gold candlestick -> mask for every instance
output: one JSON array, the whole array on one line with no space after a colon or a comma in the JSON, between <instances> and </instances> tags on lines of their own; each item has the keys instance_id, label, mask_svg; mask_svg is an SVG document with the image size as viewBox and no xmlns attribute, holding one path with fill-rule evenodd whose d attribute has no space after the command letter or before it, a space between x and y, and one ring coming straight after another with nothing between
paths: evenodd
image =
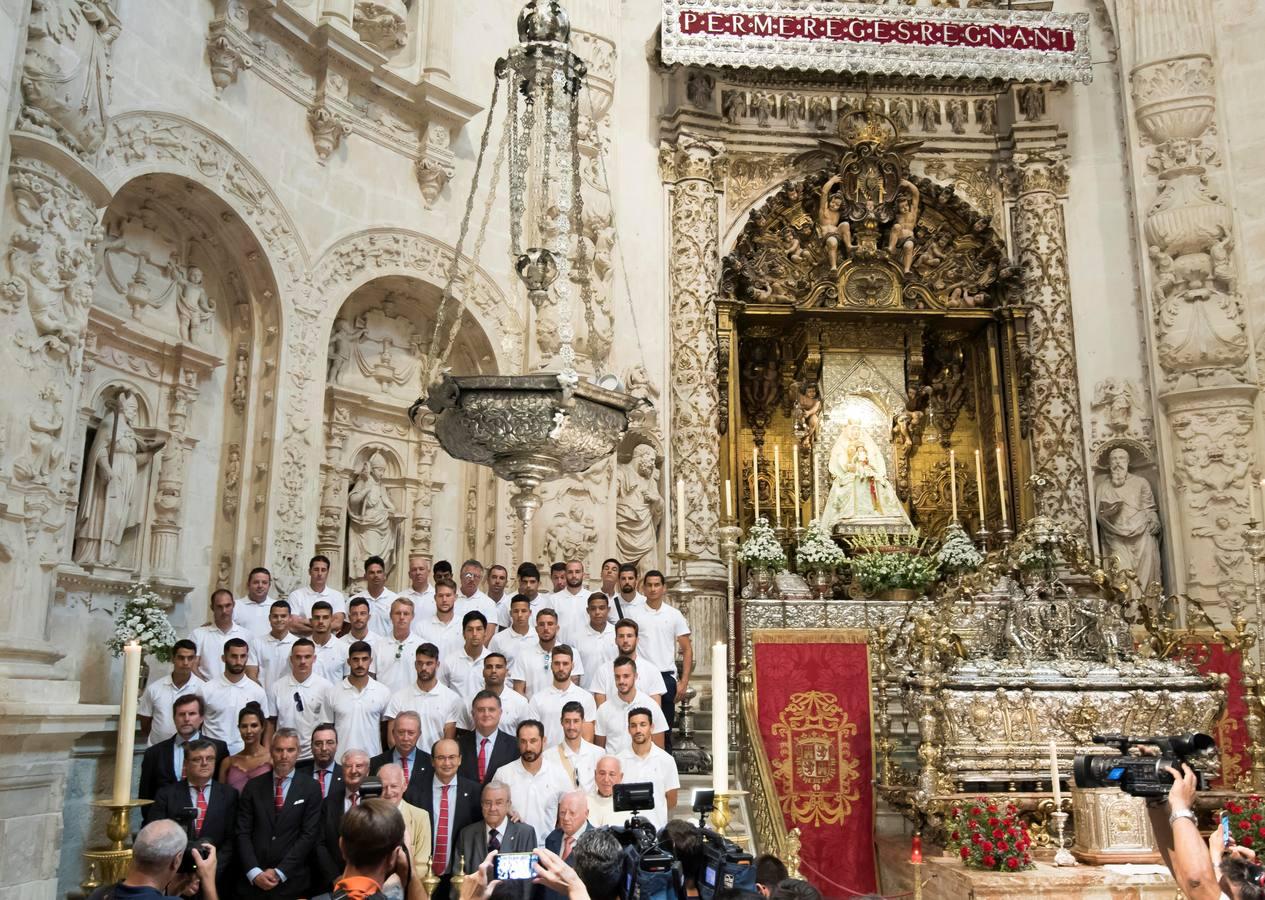
<instances>
[{"instance_id":1,"label":"gold candlestick","mask_svg":"<svg viewBox=\"0 0 1265 900\"><path fill-rule=\"evenodd\" d=\"M748 792L731 790L723 792L717 791L714 797L714 807L710 815L709 820L713 830L741 845L745 845L747 841L747 835L743 834L739 835L732 832L729 827L733 819L730 803L740 798L746 796Z\"/></svg>"},{"instance_id":2,"label":"gold candlestick","mask_svg":"<svg viewBox=\"0 0 1265 900\"><path fill-rule=\"evenodd\" d=\"M426 873L421 880L424 892L428 898L432 897L435 891L441 882L441 878L434 873L433 856L427 863Z\"/></svg>"},{"instance_id":3,"label":"gold candlestick","mask_svg":"<svg viewBox=\"0 0 1265 900\"><path fill-rule=\"evenodd\" d=\"M111 799L92 801L90 806L110 810L106 828L106 836L109 842L107 847L83 851L83 857L90 873L81 885L86 890L102 884L110 884L120 881L125 876L132 857L130 838L130 813L132 809L149 805L152 800L132 799L121 802Z\"/></svg>"}]
</instances>

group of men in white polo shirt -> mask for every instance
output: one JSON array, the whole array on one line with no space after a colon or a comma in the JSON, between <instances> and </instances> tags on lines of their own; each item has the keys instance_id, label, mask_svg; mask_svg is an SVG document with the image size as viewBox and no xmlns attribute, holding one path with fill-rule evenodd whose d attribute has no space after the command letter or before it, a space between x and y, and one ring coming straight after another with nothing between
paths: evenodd
<instances>
[{"instance_id":1,"label":"group of men in white polo shirt","mask_svg":"<svg viewBox=\"0 0 1265 900\"><path fill-rule=\"evenodd\" d=\"M232 754L243 749L236 722L246 703L257 702L269 720L269 729L294 728L301 735L300 760L312 759L311 736L319 724L332 722L338 735L337 759L351 749L377 757L398 756L393 721L404 714L418 722L417 751L423 757L437 741L462 734L463 768L485 785L493 776L510 787L512 807L542 835L551 830L561 795L578 789L590 792L597 807L610 804L610 771L622 771L624 781L651 781L656 787L656 806L647 816L658 825L666 824L679 782L669 748L675 698L686 689L693 659L688 626L680 612L666 603L663 574L647 571L639 586L637 568L608 559L602 566L602 591L588 590L582 562L555 563L550 573L554 592L541 592L541 572L529 562L517 568L519 593L507 595L508 570L467 560L453 579L450 565L416 557L409 561L409 590L397 594L386 587L386 563L374 556L364 562L364 589L348 598L326 584L331 562L318 554L309 563L309 582L283 600L271 598L271 574L261 567L250 571L245 598L222 589L211 595L212 620L177 646L171 674L149 685L139 708L151 745L173 736L172 703L180 696L198 692L207 704L202 736L226 741ZM684 674L677 685L676 653L682 653Z\"/></svg>"}]
</instances>

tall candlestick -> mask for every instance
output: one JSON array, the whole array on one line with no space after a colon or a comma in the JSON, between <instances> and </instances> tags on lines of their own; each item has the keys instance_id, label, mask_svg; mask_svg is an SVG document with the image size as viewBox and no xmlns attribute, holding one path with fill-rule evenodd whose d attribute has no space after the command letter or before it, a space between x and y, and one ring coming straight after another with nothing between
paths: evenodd
<instances>
[{"instance_id":1,"label":"tall candlestick","mask_svg":"<svg viewBox=\"0 0 1265 900\"><path fill-rule=\"evenodd\" d=\"M820 489L819 468L817 447L815 443L813 446L811 459L813 471L813 500L812 517L814 521L819 518L821 513L820 498Z\"/></svg>"},{"instance_id":2,"label":"tall candlestick","mask_svg":"<svg viewBox=\"0 0 1265 900\"><path fill-rule=\"evenodd\" d=\"M733 507L732 484L731 479L725 479L725 486L726 519L732 522L733 518Z\"/></svg>"},{"instance_id":3,"label":"tall candlestick","mask_svg":"<svg viewBox=\"0 0 1265 900\"><path fill-rule=\"evenodd\" d=\"M712 706L713 710L712 737L713 788L718 794L728 791L728 680L727 647L724 642L718 642L713 645L712 658Z\"/></svg>"},{"instance_id":4,"label":"tall candlestick","mask_svg":"<svg viewBox=\"0 0 1265 900\"><path fill-rule=\"evenodd\" d=\"M956 459L955 450L950 449L950 482L952 513L952 520L955 524L958 520L958 515L956 489Z\"/></svg>"},{"instance_id":5,"label":"tall candlestick","mask_svg":"<svg viewBox=\"0 0 1265 900\"><path fill-rule=\"evenodd\" d=\"M753 450L753 492L754 514L755 521L760 518L760 498L759 475L759 447L757 444Z\"/></svg>"},{"instance_id":6,"label":"tall candlestick","mask_svg":"<svg viewBox=\"0 0 1265 900\"><path fill-rule=\"evenodd\" d=\"M677 537L676 542L677 552L682 554L686 553L685 519L685 484L683 479L677 479L677 501L677 508L676 523Z\"/></svg>"},{"instance_id":7,"label":"tall candlestick","mask_svg":"<svg viewBox=\"0 0 1265 900\"><path fill-rule=\"evenodd\" d=\"M983 528L985 524L985 486L982 471L982 456L978 447L974 452L974 456L977 481L977 488L979 507L979 518L980 528Z\"/></svg>"},{"instance_id":8,"label":"tall candlestick","mask_svg":"<svg viewBox=\"0 0 1265 900\"><path fill-rule=\"evenodd\" d=\"M775 444L774 451L774 494L775 518L777 526L780 528L782 523L781 519L780 466L780 446Z\"/></svg>"},{"instance_id":9,"label":"tall candlestick","mask_svg":"<svg viewBox=\"0 0 1265 900\"><path fill-rule=\"evenodd\" d=\"M1006 478L1005 473L1006 469L1004 455L1002 445L998 444L995 449L996 453L999 485L999 495L1002 523L1003 528L1008 527L1008 521L1006 487Z\"/></svg>"},{"instance_id":10,"label":"tall candlestick","mask_svg":"<svg viewBox=\"0 0 1265 900\"><path fill-rule=\"evenodd\" d=\"M801 497L800 492L798 442L792 444L793 493L795 513L795 525L797 529L801 526Z\"/></svg>"},{"instance_id":11,"label":"tall candlestick","mask_svg":"<svg viewBox=\"0 0 1265 900\"><path fill-rule=\"evenodd\" d=\"M1057 750L1055 741L1052 737L1049 742L1050 768L1051 781L1054 798L1054 812L1061 811L1062 792L1059 773Z\"/></svg>"},{"instance_id":12,"label":"tall candlestick","mask_svg":"<svg viewBox=\"0 0 1265 900\"><path fill-rule=\"evenodd\" d=\"M142 652L139 643L133 640L124 647L123 658L123 681L118 730L116 744L116 758L113 789L113 802L120 805L131 800L131 790L140 675L140 667ZM183 773L176 773L179 778Z\"/></svg>"}]
</instances>

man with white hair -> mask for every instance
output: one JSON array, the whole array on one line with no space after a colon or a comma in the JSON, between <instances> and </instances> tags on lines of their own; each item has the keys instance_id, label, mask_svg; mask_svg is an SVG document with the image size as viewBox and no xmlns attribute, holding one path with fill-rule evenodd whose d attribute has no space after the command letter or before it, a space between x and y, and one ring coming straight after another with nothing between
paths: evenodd
<instances>
[{"instance_id":1,"label":"man with white hair","mask_svg":"<svg viewBox=\"0 0 1265 900\"><path fill-rule=\"evenodd\" d=\"M343 817L347 811L359 805L361 786L369 773L370 758L367 752L361 749L354 748L344 751L341 757L343 776L328 792L322 805L322 817L314 855L315 877L313 892L317 893L328 888L343 869L344 861L339 843Z\"/></svg>"},{"instance_id":2,"label":"man with white hair","mask_svg":"<svg viewBox=\"0 0 1265 900\"><path fill-rule=\"evenodd\" d=\"M89 896L89 900L99 900L107 895L118 900L171 900L173 895L178 896L191 886L193 877L178 873L188 840L184 828L171 819L156 819L141 829L133 843L131 860L125 877L119 883L101 886ZM215 847L207 844L209 848L205 856L196 848L193 852L197 879L201 882L201 894L204 900L218 900L215 874L217 861Z\"/></svg>"},{"instance_id":3,"label":"man with white hair","mask_svg":"<svg viewBox=\"0 0 1265 900\"><path fill-rule=\"evenodd\" d=\"M405 845L408 849L415 873L424 871L431 858L431 834L430 821L427 812L408 803L403 798L406 786L402 768L395 763L382 766L378 771L377 776L382 785L382 798L395 805L400 812L405 822Z\"/></svg>"},{"instance_id":4,"label":"man with white hair","mask_svg":"<svg viewBox=\"0 0 1265 900\"><path fill-rule=\"evenodd\" d=\"M623 776L622 765L617 757L608 754L599 760L595 768L595 789L586 795L589 809L588 820L595 828L613 825L623 825L628 817L628 813L618 813L613 810L613 786L622 782Z\"/></svg>"},{"instance_id":5,"label":"man with white hair","mask_svg":"<svg viewBox=\"0 0 1265 900\"><path fill-rule=\"evenodd\" d=\"M558 809L558 827L549 834L545 841L545 848L558 854L563 861L569 863L577 839L586 831L592 827L588 819L589 813L587 794L579 789L567 793L560 799Z\"/></svg>"}]
</instances>

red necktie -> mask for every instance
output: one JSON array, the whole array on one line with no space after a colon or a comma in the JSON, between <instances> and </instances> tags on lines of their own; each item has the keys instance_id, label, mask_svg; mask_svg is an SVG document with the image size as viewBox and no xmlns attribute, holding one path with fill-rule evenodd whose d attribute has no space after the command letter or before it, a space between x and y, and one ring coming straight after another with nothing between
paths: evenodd
<instances>
[{"instance_id":1,"label":"red necktie","mask_svg":"<svg viewBox=\"0 0 1265 900\"><path fill-rule=\"evenodd\" d=\"M478 757L478 775L481 782L486 778L487 757L487 749L488 739L482 737Z\"/></svg>"},{"instance_id":2,"label":"red necktie","mask_svg":"<svg viewBox=\"0 0 1265 900\"><path fill-rule=\"evenodd\" d=\"M318 771L321 792L323 799L326 795L326 781L327 771L323 769Z\"/></svg>"},{"instance_id":3,"label":"red necktie","mask_svg":"<svg viewBox=\"0 0 1265 900\"><path fill-rule=\"evenodd\" d=\"M449 806L448 793L450 785L442 785L440 807L438 815L438 829L437 827L433 870L436 875L442 875L446 869L448 858Z\"/></svg>"},{"instance_id":4,"label":"red necktie","mask_svg":"<svg viewBox=\"0 0 1265 900\"><path fill-rule=\"evenodd\" d=\"M407 788L410 778L410 773L408 760L406 756L401 755L400 759L404 782Z\"/></svg>"},{"instance_id":5,"label":"red necktie","mask_svg":"<svg viewBox=\"0 0 1265 900\"><path fill-rule=\"evenodd\" d=\"M278 778L275 782L274 804L277 811L281 810L284 804L285 797L283 791L284 779Z\"/></svg>"},{"instance_id":6,"label":"red necktie","mask_svg":"<svg viewBox=\"0 0 1265 900\"><path fill-rule=\"evenodd\" d=\"M564 841L563 850L561 857L564 860L568 859L572 852L574 841L573 837L567 836Z\"/></svg>"},{"instance_id":7,"label":"red necktie","mask_svg":"<svg viewBox=\"0 0 1265 900\"><path fill-rule=\"evenodd\" d=\"M358 802L358 791L352 791L349 796L349 803L350 807L355 807Z\"/></svg>"},{"instance_id":8,"label":"red necktie","mask_svg":"<svg viewBox=\"0 0 1265 900\"><path fill-rule=\"evenodd\" d=\"M195 823L195 831L200 835L206 815L208 806L205 794L206 787L196 789L198 791L196 804L197 808L197 815Z\"/></svg>"}]
</instances>

